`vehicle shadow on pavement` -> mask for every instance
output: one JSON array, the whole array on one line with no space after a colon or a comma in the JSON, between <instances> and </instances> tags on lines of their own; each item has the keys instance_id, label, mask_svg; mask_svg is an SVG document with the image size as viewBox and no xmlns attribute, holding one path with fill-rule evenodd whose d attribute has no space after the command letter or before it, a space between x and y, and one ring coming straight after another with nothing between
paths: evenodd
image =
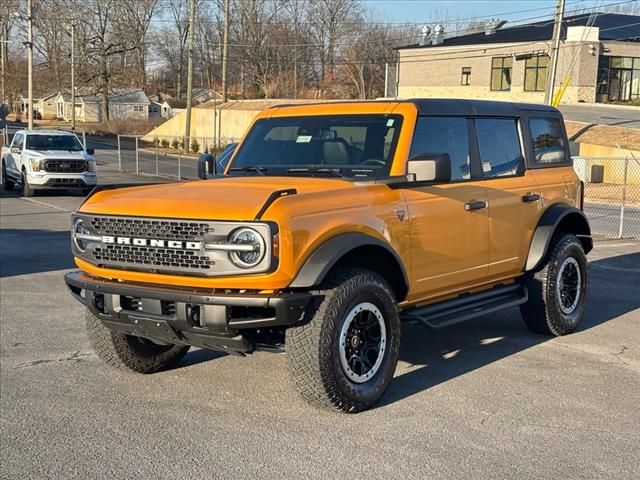
<instances>
[{"instance_id":1,"label":"vehicle shadow on pavement","mask_svg":"<svg viewBox=\"0 0 640 480\"><path fill-rule=\"evenodd\" d=\"M203 348L192 347L185 357L172 369L177 370L213 360L229 355L227 353L220 351Z\"/></svg>"},{"instance_id":2,"label":"vehicle shadow on pavement","mask_svg":"<svg viewBox=\"0 0 640 480\"><path fill-rule=\"evenodd\" d=\"M0 277L8 277L26 274L46 272L66 269L75 267L71 251L69 231L57 231L37 229L9 229L1 228L0 233Z\"/></svg>"},{"instance_id":3,"label":"vehicle shadow on pavement","mask_svg":"<svg viewBox=\"0 0 640 480\"><path fill-rule=\"evenodd\" d=\"M417 323L403 323L400 357L401 364L397 367L396 376L378 406L382 407L411 396L544 342L553 338L532 333L524 326L518 309L512 309L490 316L484 317L441 330L430 330ZM590 262L590 286L586 314L576 332L581 332L598 326L634 310L640 308L640 296L636 293L640 269L640 253L632 253Z\"/></svg>"}]
</instances>

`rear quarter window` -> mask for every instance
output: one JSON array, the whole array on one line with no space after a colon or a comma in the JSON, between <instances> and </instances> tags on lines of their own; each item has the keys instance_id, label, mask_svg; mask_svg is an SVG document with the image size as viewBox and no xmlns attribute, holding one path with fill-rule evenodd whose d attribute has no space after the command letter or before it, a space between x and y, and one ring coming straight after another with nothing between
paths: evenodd
<instances>
[{"instance_id":1,"label":"rear quarter window","mask_svg":"<svg viewBox=\"0 0 640 480\"><path fill-rule=\"evenodd\" d=\"M533 152L533 161L535 166L551 166L563 164L568 164L570 159L567 154L567 146L562 127L559 120L554 118L530 118L529 123L531 133Z\"/></svg>"}]
</instances>

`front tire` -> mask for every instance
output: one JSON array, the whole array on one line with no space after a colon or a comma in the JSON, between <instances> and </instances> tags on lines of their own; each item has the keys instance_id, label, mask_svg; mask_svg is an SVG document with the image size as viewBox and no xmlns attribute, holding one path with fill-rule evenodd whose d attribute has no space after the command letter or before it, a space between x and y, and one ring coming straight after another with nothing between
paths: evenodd
<instances>
[{"instance_id":1,"label":"front tire","mask_svg":"<svg viewBox=\"0 0 640 480\"><path fill-rule=\"evenodd\" d=\"M15 183L11 180L9 178L4 164L3 162L1 172L3 189L6 191L11 191L14 189Z\"/></svg>"},{"instance_id":2,"label":"front tire","mask_svg":"<svg viewBox=\"0 0 640 480\"><path fill-rule=\"evenodd\" d=\"M90 342L95 352L100 359L111 367L129 370L138 373L149 374L174 367L186 354L191 347L171 344L161 345L150 340L113 331L104 326L100 320L87 309L86 314L86 326Z\"/></svg>"},{"instance_id":3,"label":"front tire","mask_svg":"<svg viewBox=\"0 0 640 480\"><path fill-rule=\"evenodd\" d=\"M23 196L26 197L33 197L35 193L34 189L29 185L26 173L23 169L22 174L22 182Z\"/></svg>"},{"instance_id":4,"label":"front tire","mask_svg":"<svg viewBox=\"0 0 640 480\"><path fill-rule=\"evenodd\" d=\"M356 413L369 408L375 404L384 393L394 374L399 354L400 336L400 321L393 294L384 279L376 273L361 268L343 268L337 270L318 293L318 299L308 307L301 325L287 330L286 344L291 375L303 398L312 405L344 412Z\"/></svg>"},{"instance_id":5,"label":"front tire","mask_svg":"<svg viewBox=\"0 0 640 480\"><path fill-rule=\"evenodd\" d=\"M549 248L549 253L546 259L543 268L533 274L527 274L522 282L528 288L529 298L528 302L520 306L521 313L525 324L533 332L542 334L558 336L565 335L573 331L582 319L587 302L588 272L587 260L581 243L575 235L565 234L555 238Z\"/></svg>"}]
</instances>

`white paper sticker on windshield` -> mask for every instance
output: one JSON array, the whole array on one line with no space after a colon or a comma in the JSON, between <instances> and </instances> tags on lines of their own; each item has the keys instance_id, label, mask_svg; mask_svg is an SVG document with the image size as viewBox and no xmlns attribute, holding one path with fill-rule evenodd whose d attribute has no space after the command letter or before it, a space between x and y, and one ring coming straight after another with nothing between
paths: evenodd
<instances>
[{"instance_id":1,"label":"white paper sticker on windshield","mask_svg":"<svg viewBox=\"0 0 640 480\"><path fill-rule=\"evenodd\" d=\"M308 143L311 141L312 137L311 135L301 135L297 137L296 143Z\"/></svg>"},{"instance_id":2,"label":"white paper sticker on windshield","mask_svg":"<svg viewBox=\"0 0 640 480\"><path fill-rule=\"evenodd\" d=\"M394 119L388 119L387 123L386 124L387 127L392 127L394 123Z\"/></svg>"}]
</instances>

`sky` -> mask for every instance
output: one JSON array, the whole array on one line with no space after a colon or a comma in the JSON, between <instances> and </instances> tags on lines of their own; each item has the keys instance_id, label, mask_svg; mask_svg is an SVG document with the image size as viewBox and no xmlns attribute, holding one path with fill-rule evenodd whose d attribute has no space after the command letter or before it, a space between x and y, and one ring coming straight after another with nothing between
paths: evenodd
<instances>
[{"instance_id":1,"label":"sky","mask_svg":"<svg viewBox=\"0 0 640 480\"><path fill-rule=\"evenodd\" d=\"M557 0L364 0L367 6L375 12L376 20L384 22L396 22L425 23L430 24L434 17L451 16L455 18L480 17L484 18L493 17L510 20L527 19L532 17L553 16ZM566 8L591 8L609 4L619 4L622 0L566 0Z\"/></svg>"}]
</instances>

